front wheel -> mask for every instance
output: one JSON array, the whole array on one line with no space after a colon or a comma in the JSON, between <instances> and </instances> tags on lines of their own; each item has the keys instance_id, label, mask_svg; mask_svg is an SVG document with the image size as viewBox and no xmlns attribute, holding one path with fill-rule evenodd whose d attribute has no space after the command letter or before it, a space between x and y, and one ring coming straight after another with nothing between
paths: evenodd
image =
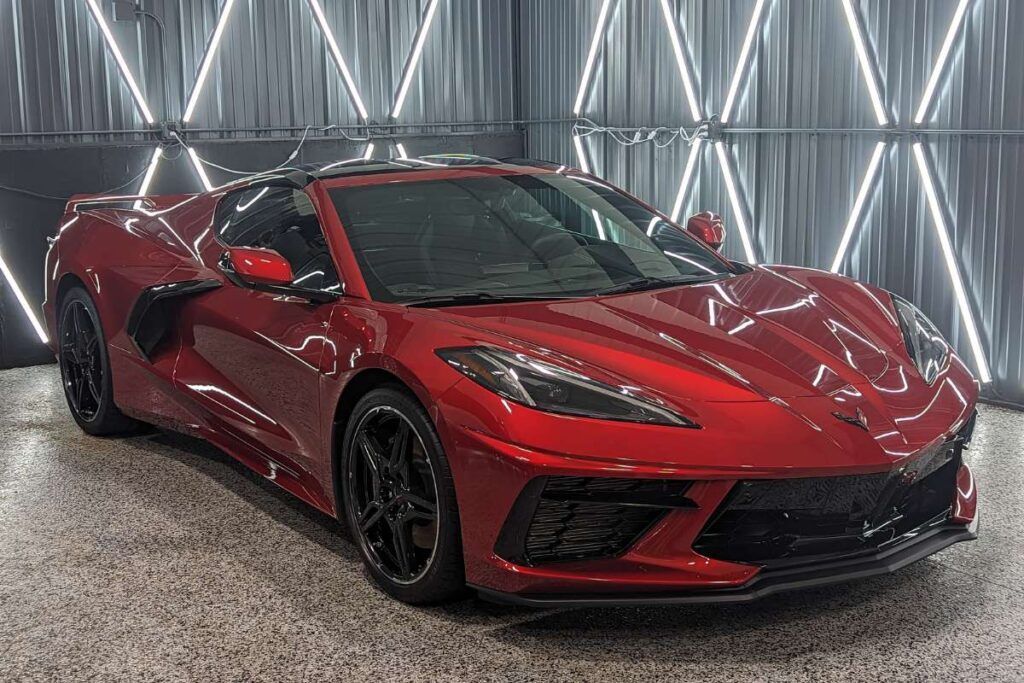
<instances>
[{"instance_id":1,"label":"front wheel","mask_svg":"<svg viewBox=\"0 0 1024 683\"><path fill-rule=\"evenodd\" d=\"M415 399L402 390L381 387L367 394L355 405L343 438L340 470L345 517L371 575L384 591L402 601L414 604L438 603L454 598L465 589L458 513L451 473L441 443L427 414Z\"/></svg>"},{"instance_id":2,"label":"front wheel","mask_svg":"<svg viewBox=\"0 0 1024 683\"><path fill-rule=\"evenodd\" d=\"M59 341L58 356L65 396L73 418L84 431L93 435L110 435L133 433L140 424L121 413L114 402L109 357L98 312L88 293L80 287L74 287L61 300L59 315Z\"/></svg>"}]
</instances>

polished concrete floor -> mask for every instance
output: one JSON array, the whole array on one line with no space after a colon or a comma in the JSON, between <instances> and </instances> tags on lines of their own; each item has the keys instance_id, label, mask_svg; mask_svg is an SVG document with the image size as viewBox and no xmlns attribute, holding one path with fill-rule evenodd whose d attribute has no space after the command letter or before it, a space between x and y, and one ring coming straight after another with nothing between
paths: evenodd
<instances>
[{"instance_id":1,"label":"polished concrete floor","mask_svg":"<svg viewBox=\"0 0 1024 683\"><path fill-rule=\"evenodd\" d=\"M946 550L895 575L851 585L774 597L749 606L531 611L470 600L444 608L411 608L388 599L366 583L354 546L335 522L293 500L215 450L186 438L163 434L117 440L82 435L66 412L55 367L0 371L0 680L257 680L548 681L571 680L1022 680L1024 671L1024 414L984 406L971 453L983 506L981 539Z\"/></svg>"}]
</instances>

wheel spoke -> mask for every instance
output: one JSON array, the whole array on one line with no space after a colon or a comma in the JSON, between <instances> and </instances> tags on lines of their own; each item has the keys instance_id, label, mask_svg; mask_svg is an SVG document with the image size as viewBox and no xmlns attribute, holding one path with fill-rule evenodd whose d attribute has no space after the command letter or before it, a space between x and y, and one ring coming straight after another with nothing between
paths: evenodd
<instances>
[{"instance_id":1,"label":"wheel spoke","mask_svg":"<svg viewBox=\"0 0 1024 683\"><path fill-rule=\"evenodd\" d=\"M379 522L386 512L387 507L381 505L376 501L371 501L360 516L359 521L360 529L365 533Z\"/></svg>"},{"instance_id":2,"label":"wheel spoke","mask_svg":"<svg viewBox=\"0 0 1024 683\"><path fill-rule=\"evenodd\" d=\"M392 533L392 539L395 555L400 567L400 572L403 577L409 576L412 572L412 568L415 561L413 554L413 548L407 530L407 526L402 520L391 520L389 523Z\"/></svg>"},{"instance_id":3,"label":"wheel spoke","mask_svg":"<svg viewBox=\"0 0 1024 683\"><path fill-rule=\"evenodd\" d=\"M399 425L392 442L388 464L389 469L393 472L396 472L407 467L407 461L406 454L410 440L411 430L408 424L404 420L398 419Z\"/></svg>"},{"instance_id":4,"label":"wheel spoke","mask_svg":"<svg viewBox=\"0 0 1024 683\"><path fill-rule=\"evenodd\" d=\"M405 492L399 497L400 501L408 503L420 512L429 514L432 518L436 518L437 509L436 504L410 492Z\"/></svg>"},{"instance_id":5,"label":"wheel spoke","mask_svg":"<svg viewBox=\"0 0 1024 683\"><path fill-rule=\"evenodd\" d=\"M87 385L90 394L98 407L100 402L100 392L92 373L87 371L83 373L85 381L84 383Z\"/></svg>"},{"instance_id":6,"label":"wheel spoke","mask_svg":"<svg viewBox=\"0 0 1024 683\"><path fill-rule=\"evenodd\" d=\"M80 369L78 372L77 382L74 382L75 406L80 410L82 405L82 401L84 397L84 393L86 381Z\"/></svg>"}]
</instances>

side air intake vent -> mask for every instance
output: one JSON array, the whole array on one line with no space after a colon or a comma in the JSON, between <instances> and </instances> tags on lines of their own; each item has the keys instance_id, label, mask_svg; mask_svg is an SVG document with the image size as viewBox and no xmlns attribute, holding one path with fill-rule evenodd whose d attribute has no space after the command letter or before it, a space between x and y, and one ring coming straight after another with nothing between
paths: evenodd
<instances>
[{"instance_id":1,"label":"side air intake vent","mask_svg":"<svg viewBox=\"0 0 1024 683\"><path fill-rule=\"evenodd\" d=\"M516 563L533 565L550 562L614 557L628 550L638 539L670 510L678 508L692 508L696 505L684 495L692 482L672 480L566 477L541 477L531 481L519 496L500 534L495 550L498 555Z\"/></svg>"}]
</instances>

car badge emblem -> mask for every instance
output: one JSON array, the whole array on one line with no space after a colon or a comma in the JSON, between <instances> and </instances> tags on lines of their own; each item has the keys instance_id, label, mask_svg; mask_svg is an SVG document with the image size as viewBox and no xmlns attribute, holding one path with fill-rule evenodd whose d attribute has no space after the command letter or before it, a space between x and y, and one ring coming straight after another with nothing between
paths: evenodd
<instances>
[{"instance_id":1,"label":"car badge emblem","mask_svg":"<svg viewBox=\"0 0 1024 683\"><path fill-rule=\"evenodd\" d=\"M866 417L861 409L857 408L854 416L847 415L839 411L831 412L834 417L864 430L864 431L868 431L868 426Z\"/></svg>"}]
</instances>

